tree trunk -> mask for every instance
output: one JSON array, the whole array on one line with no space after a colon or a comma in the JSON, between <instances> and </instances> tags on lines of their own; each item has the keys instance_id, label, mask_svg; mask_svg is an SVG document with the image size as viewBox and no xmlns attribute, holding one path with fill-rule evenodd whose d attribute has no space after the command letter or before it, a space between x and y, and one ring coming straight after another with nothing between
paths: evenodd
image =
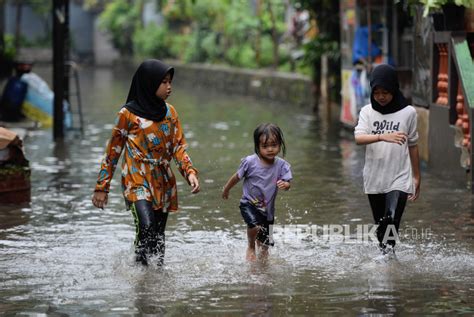
<instances>
[{"instance_id":1,"label":"tree trunk","mask_svg":"<svg viewBox=\"0 0 474 317\"><path fill-rule=\"evenodd\" d=\"M22 14L22 9L23 1L19 0L17 1L16 2L16 16L15 35L15 48L18 55L20 48L21 26Z\"/></svg>"},{"instance_id":2,"label":"tree trunk","mask_svg":"<svg viewBox=\"0 0 474 317\"><path fill-rule=\"evenodd\" d=\"M270 16L271 24L271 34L273 46L273 68L277 70L279 63L279 52L278 48L279 48L278 34L276 24L276 22L273 10L271 1L268 1L268 8Z\"/></svg>"},{"instance_id":3,"label":"tree trunk","mask_svg":"<svg viewBox=\"0 0 474 317\"><path fill-rule=\"evenodd\" d=\"M317 59L319 60L316 60L313 66L313 94L314 100L313 111L317 111L319 107L319 102L321 94L320 95L321 75L321 59Z\"/></svg>"},{"instance_id":4,"label":"tree trunk","mask_svg":"<svg viewBox=\"0 0 474 317\"><path fill-rule=\"evenodd\" d=\"M260 67L261 65L261 37L262 22L261 15L261 0L256 0L256 13L258 21L258 27L256 32L255 45L255 55L257 66Z\"/></svg>"},{"instance_id":5,"label":"tree trunk","mask_svg":"<svg viewBox=\"0 0 474 317\"><path fill-rule=\"evenodd\" d=\"M4 55L5 46L4 33L5 10L4 8L5 4L4 1L0 1L0 56Z\"/></svg>"},{"instance_id":6,"label":"tree trunk","mask_svg":"<svg viewBox=\"0 0 474 317\"><path fill-rule=\"evenodd\" d=\"M325 35L330 39L339 43L340 43L340 27L339 23L340 19L339 14L339 1L334 0L332 1L314 1L311 7L311 13L316 19L320 35ZM318 106L320 97L321 75L321 58L314 63L313 76L316 108ZM332 58L328 61L329 67L328 71L332 79L328 79L328 88L331 92L330 82L335 82L336 86L340 86L340 67L335 66L340 65L340 61Z\"/></svg>"},{"instance_id":7,"label":"tree trunk","mask_svg":"<svg viewBox=\"0 0 474 317\"><path fill-rule=\"evenodd\" d=\"M139 5L139 19L140 25L143 29L145 27L143 17L145 2L144 0L140 0Z\"/></svg>"}]
</instances>

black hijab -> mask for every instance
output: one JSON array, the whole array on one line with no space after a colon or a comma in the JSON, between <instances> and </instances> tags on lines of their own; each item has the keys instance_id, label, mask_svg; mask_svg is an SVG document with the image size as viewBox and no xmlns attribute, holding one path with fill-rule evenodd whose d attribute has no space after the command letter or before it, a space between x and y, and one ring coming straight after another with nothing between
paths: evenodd
<instances>
[{"instance_id":1,"label":"black hijab","mask_svg":"<svg viewBox=\"0 0 474 317\"><path fill-rule=\"evenodd\" d=\"M372 71L370 75L371 97L371 102L373 109L383 114L388 114L396 112L402 109L408 105L408 102L403 95L399 88L399 84L397 74L395 68L387 64L382 64L375 67ZM391 102L384 106L380 105L373 97L373 92L376 86L379 86L390 92L393 96Z\"/></svg>"},{"instance_id":2,"label":"black hijab","mask_svg":"<svg viewBox=\"0 0 474 317\"><path fill-rule=\"evenodd\" d=\"M124 106L132 113L140 117L154 121L162 121L166 114L167 110L166 104L164 100L156 96L156 91L160 85L165 76L169 73L172 80L174 73L174 68L156 59L152 59L142 62L136 71L133 77L126 103Z\"/></svg>"}]
</instances>

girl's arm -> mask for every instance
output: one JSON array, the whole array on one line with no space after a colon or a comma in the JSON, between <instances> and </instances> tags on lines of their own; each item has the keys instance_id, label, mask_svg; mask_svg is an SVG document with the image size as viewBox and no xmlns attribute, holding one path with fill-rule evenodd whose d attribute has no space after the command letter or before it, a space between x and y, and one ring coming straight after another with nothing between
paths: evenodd
<instances>
[{"instance_id":1,"label":"girl's arm","mask_svg":"<svg viewBox=\"0 0 474 317\"><path fill-rule=\"evenodd\" d=\"M414 201L419 197L420 191L421 177L419 165L419 152L418 147L419 146L415 145L409 147L409 154L413 172L414 181L415 189L415 193L409 196L409 200Z\"/></svg>"},{"instance_id":2,"label":"girl's arm","mask_svg":"<svg viewBox=\"0 0 474 317\"><path fill-rule=\"evenodd\" d=\"M293 178L291 169L291 165L287 162L283 165L281 173L276 184L278 189L281 189L286 191L290 189L291 185L290 182Z\"/></svg>"},{"instance_id":3,"label":"girl's arm","mask_svg":"<svg viewBox=\"0 0 474 317\"><path fill-rule=\"evenodd\" d=\"M229 179L225 185L223 189L222 196L223 199L228 199L230 190L237 184L240 180L237 173L234 173Z\"/></svg>"},{"instance_id":4,"label":"girl's arm","mask_svg":"<svg viewBox=\"0 0 474 317\"><path fill-rule=\"evenodd\" d=\"M187 153L187 143L184 136L179 118L176 113L176 122L174 127L175 131L173 142L173 157L180 173L188 182L191 187L192 185L192 193L197 193L200 189L199 181L197 176L198 172L196 168L194 168L191 159Z\"/></svg>"},{"instance_id":5,"label":"girl's arm","mask_svg":"<svg viewBox=\"0 0 474 317\"><path fill-rule=\"evenodd\" d=\"M126 141L128 133L128 121L127 114L123 110L118 113L116 124L112 131L112 135L109 141L102 160L99 174L92 200L94 206L103 209L107 202L107 195L109 191L111 181L117 164Z\"/></svg>"},{"instance_id":6,"label":"girl's arm","mask_svg":"<svg viewBox=\"0 0 474 317\"><path fill-rule=\"evenodd\" d=\"M370 108L366 107L363 107L359 114L358 123L354 130L355 140L357 145L365 145L382 141L392 143L396 143L401 145L406 142L408 137L407 133L398 131L393 133L385 134L372 134L372 125L369 118L370 116Z\"/></svg>"},{"instance_id":7,"label":"girl's arm","mask_svg":"<svg viewBox=\"0 0 474 317\"><path fill-rule=\"evenodd\" d=\"M400 145L404 144L407 140L408 135L404 132L397 131L392 133L386 134L356 134L355 136L355 140L357 145L364 145L378 142L382 141L392 143L396 143Z\"/></svg>"},{"instance_id":8,"label":"girl's arm","mask_svg":"<svg viewBox=\"0 0 474 317\"><path fill-rule=\"evenodd\" d=\"M278 188L286 191L290 189L291 185L290 182L281 180L278 180L277 182L277 186Z\"/></svg>"},{"instance_id":9,"label":"girl's arm","mask_svg":"<svg viewBox=\"0 0 474 317\"><path fill-rule=\"evenodd\" d=\"M112 135L109 141L102 161L100 170L95 191L99 191L108 192L113 175L114 172L127 139L129 129L127 112L122 110L118 114L115 126L112 131Z\"/></svg>"}]
</instances>

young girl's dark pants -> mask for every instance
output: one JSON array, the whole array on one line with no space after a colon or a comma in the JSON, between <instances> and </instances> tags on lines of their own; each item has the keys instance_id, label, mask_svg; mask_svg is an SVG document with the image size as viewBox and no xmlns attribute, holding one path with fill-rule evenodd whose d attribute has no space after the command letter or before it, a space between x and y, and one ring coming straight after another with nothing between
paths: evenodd
<instances>
[{"instance_id":1,"label":"young girl's dark pants","mask_svg":"<svg viewBox=\"0 0 474 317\"><path fill-rule=\"evenodd\" d=\"M165 230L168 214L163 212L160 210L153 210L151 202L144 200L140 200L129 204L133 215L136 228L135 249L136 257L136 261L141 263L147 266L149 257L156 255L158 256L158 266L163 264L165 249Z\"/></svg>"},{"instance_id":2,"label":"young girl's dark pants","mask_svg":"<svg viewBox=\"0 0 474 317\"><path fill-rule=\"evenodd\" d=\"M243 218L246 223L248 228L253 228L260 225L260 229L258 232L256 239L265 245L269 246L273 246L274 244L272 237L270 235L270 225L273 225L273 221L268 221L266 215L261 212L253 205L249 203L243 203L241 202L239 206Z\"/></svg>"},{"instance_id":3,"label":"young girl's dark pants","mask_svg":"<svg viewBox=\"0 0 474 317\"><path fill-rule=\"evenodd\" d=\"M368 196L372 211L375 223L378 225L377 232L377 237L381 247L385 247L386 243L392 246L395 246L396 241L392 230L388 236L387 241L384 241L385 233L389 225L393 225L395 228L398 236L399 227L402 215L404 211L408 195L407 193L395 190L384 194L369 194Z\"/></svg>"}]
</instances>

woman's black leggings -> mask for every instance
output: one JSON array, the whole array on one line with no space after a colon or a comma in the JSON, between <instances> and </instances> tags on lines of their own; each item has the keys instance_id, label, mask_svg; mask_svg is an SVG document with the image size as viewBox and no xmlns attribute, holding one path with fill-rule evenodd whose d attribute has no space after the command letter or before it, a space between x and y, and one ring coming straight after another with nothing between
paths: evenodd
<instances>
[{"instance_id":1,"label":"woman's black leggings","mask_svg":"<svg viewBox=\"0 0 474 317\"><path fill-rule=\"evenodd\" d=\"M369 194L368 196L372 211L375 223L378 225L377 232L377 238L382 248L387 244L395 247L396 240L393 235L393 231L387 233L388 240L384 241L385 234L389 225L393 225L398 235L401 218L405 208L408 194L404 192L395 190L384 194Z\"/></svg>"},{"instance_id":2,"label":"woman's black leggings","mask_svg":"<svg viewBox=\"0 0 474 317\"><path fill-rule=\"evenodd\" d=\"M168 214L159 210L153 210L151 202L144 200L140 200L130 204L130 208L134 219L136 230L135 245L136 261L141 263L147 266L149 257L156 255L158 256L158 266L163 264L165 249L165 230Z\"/></svg>"}]
</instances>

